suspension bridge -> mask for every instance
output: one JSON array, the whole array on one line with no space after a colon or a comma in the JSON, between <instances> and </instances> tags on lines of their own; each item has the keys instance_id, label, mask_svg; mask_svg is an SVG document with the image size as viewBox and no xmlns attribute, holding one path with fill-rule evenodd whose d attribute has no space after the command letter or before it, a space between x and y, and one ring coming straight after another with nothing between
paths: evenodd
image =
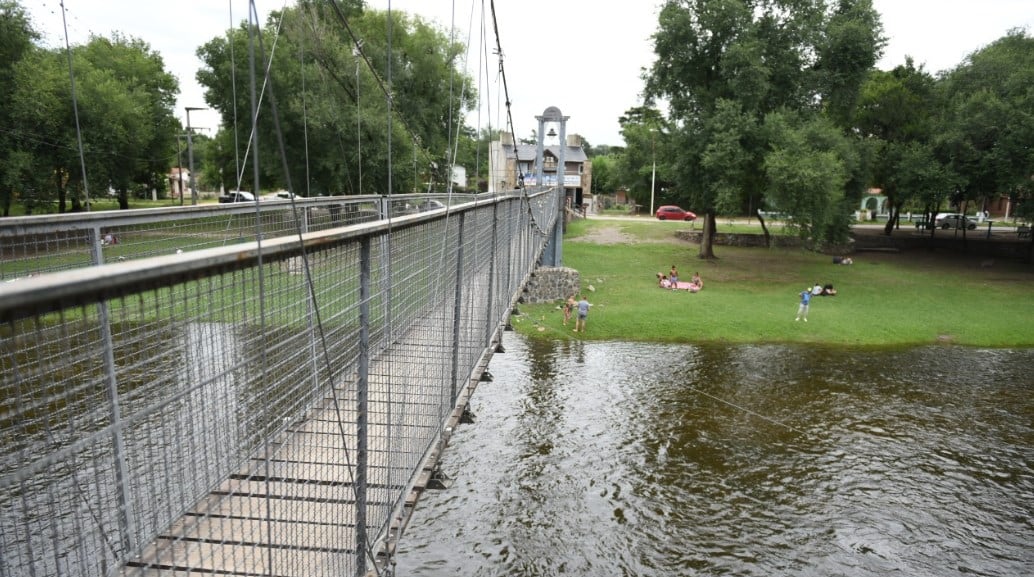
<instances>
[{"instance_id":1,"label":"suspension bridge","mask_svg":"<svg viewBox=\"0 0 1034 577\"><path fill-rule=\"evenodd\" d=\"M0 461L0 575L161 575L200 574L301 576L383 574L423 488L501 338L521 288L551 240L562 202L556 188L454 199L448 207L399 217L391 213L406 200L344 197L236 206L198 207L15 219L0 226L4 283L0 287ZM376 206L379 216L351 224Z\"/></svg>"},{"instance_id":2,"label":"suspension bridge","mask_svg":"<svg viewBox=\"0 0 1034 577\"><path fill-rule=\"evenodd\" d=\"M522 289L537 263L559 264L565 199L564 186L531 188L491 173L488 193L439 195L395 193L392 188L393 143L387 130L385 194L364 195L361 167L355 194L235 204L5 218L0 227L0 577L212 574L299 577L388 575L399 539L478 383L482 380ZM254 167L254 192L261 190L256 127L264 97L275 121L278 117L269 68L251 63L252 134L234 174L238 190L248 161ZM386 114L394 119L390 66L384 78L376 72L340 8L333 2L333 15L352 41L357 69L353 97L359 119L359 62L365 62L385 99ZM535 165L489 168L489 172L538 170L537 183L544 183L541 142ZM252 2L247 29L250 50L263 54ZM273 122L288 190L293 193L280 123ZM449 132L448 163L452 167L461 118ZM90 207L82 140L77 116L83 192ZM421 138L407 133L415 157ZM495 47L505 88L501 43ZM506 94L507 130L515 134ZM406 118L394 118L405 133L410 128ZM74 104L74 69L69 65Z\"/></svg>"}]
</instances>

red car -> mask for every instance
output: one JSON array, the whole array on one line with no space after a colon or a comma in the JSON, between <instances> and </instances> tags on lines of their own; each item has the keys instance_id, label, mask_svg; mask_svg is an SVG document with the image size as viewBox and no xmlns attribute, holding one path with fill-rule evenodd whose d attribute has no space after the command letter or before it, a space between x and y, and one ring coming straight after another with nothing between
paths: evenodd
<instances>
[{"instance_id":1,"label":"red car","mask_svg":"<svg viewBox=\"0 0 1034 577\"><path fill-rule=\"evenodd\" d=\"M678 206L670 205L666 205L658 208L655 214L656 218L660 220L673 220L692 221L697 218L696 214L684 210Z\"/></svg>"}]
</instances>

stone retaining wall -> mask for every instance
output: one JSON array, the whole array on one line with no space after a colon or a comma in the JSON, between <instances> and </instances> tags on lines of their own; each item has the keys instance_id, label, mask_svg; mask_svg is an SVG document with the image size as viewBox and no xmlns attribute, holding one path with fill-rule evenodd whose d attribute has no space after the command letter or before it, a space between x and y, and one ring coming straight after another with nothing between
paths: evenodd
<instances>
[{"instance_id":1,"label":"stone retaining wall","mask_svg":"<svg viewBox=\"0 0 1034 577\"><path fill-rule=\"evenodd\" d=\"M714 244L725 246L754 247L765 247L764 234L724 233L719 232L715 234ZM799 237L773 234L771 238L773 247L801 247L804 243ZM690 242L699 243L702 237L702 231L676 231L676 237Z\"/></svg>"},{"instance_id":2,"label":"stone retaining wall","mask_svg":"<svg viewBox=\"0 0 1034 577\"><path fill-rule=\"evenodd\" d=\"M575 269L564 267L538 267L530 276L519 302L524 303L532 303L553 302L566 299L569 295L577 295L581 289L580 273Z\"/></svg>"},{"instance_id":3,"label":"stone retaining wall","mask_svg":"<svg viewBox=\"0 0 1034 577\"><path fill-rule=\"evenodd\" d=\"M995 238L987 239L985 234L969 231L965 244L960 233L957 237L953 231L937 231L933 238L926 234L919 234L904 230L897 230L892 235L876 234L854 234L850 244L842 247L829 247L820 252L827 254L849 254L861 251L904 251L921 249L930 250L939 249L977 255L1022 260L1026 258L1030 250L1029 242L1019 242L1011 238ZM760 234L726 233L715 233L715 244L723 246L764 247L764 236ZM773 247L801 247L805 245L801 238L774 233L771 237ZM702 236L702 231L676 231L676 237L690 242L699 243Z\"/></svg>"}]
</instances>

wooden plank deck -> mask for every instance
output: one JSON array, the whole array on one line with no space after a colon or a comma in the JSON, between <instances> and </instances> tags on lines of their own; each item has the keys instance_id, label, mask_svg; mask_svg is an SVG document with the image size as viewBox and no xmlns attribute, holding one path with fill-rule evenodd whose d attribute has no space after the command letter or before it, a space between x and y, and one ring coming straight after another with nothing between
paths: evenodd
<instances>
[{"instance_id":1,"label":"wooden plank deck","mask_svg":"<svg viewBox=\"0 0 1034 577\"><path fill-rule=\"evenodd\" d=\"M357 434L354 390L341 388L336 399L330 397L309 412L309 418L292 425L173 524L124 568L123 574L167 577L187 574L252 575L292 577L339 576L357 565L354 486ZM455 407L441 407L445 368L423 366L419 360L446 319L440 318L417 324L403 340L371 365L369 383L367 497L369 515L380 514L382 519L399 502L402 515L386 519L390 525L384 548L392 551L430 477L447 436L432 444L442 430L453 430L495 346L488 347L472 377L462 389ZM369 539L377 538L371 525ZM447 362L451 357L443 356L437 362Z\"/></svg>"}]
</instances>

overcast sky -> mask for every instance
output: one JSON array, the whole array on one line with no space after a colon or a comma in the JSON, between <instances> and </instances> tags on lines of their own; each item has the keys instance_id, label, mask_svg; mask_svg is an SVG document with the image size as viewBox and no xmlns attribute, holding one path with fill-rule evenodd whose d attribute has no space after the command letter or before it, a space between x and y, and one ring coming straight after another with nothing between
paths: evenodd
<instances>
[{"instance_id":1,"label":"overcast sky","mask_svg":"<svg viewBox=\"0 0 1034 577\"><path fill-rule=\"evenodd\" d=\"M629 108L641 104L641 70L653 61L650 37L656 26L656 0L623 2L594 0L494 0L515 129L519 137L528 137L537 126L536 118L547 106L557 106L569 119L566 131L583 135L592 144L622 145L618 119ZM91 32L107 36L114 30L142 39L163 55L167 68L179 78L181 91L176 113L183 120L185 106L207 106L194 76L200 64L195 54L197 47L224 33L230 24L247 18L247 0L64 0L70 43L83 43ZM903 62L908 54L933 73L954 67L969 54L1017 27L1034 31L1034 0L874 0L889 41L879 68L889 69ZM501 89L497 76L494 32L488 39L491 76L478 80L477 69L485 69L481 38L466 35L469 28L480 29L482 4L490 11L490 0L390 0L392 10L416 13L438 24L474 48L466 59L485 102L467 118L472 126L503 126ZM47 46L64 46L64 35L59 0L23 0ZM214 130L220 121L213 112L191 112L191 124ZM255 1L264 25L266 12L285 6L285 1ZM388 9L389 0L368 0L369 7Z\"/></svg>"}]
</instances>

